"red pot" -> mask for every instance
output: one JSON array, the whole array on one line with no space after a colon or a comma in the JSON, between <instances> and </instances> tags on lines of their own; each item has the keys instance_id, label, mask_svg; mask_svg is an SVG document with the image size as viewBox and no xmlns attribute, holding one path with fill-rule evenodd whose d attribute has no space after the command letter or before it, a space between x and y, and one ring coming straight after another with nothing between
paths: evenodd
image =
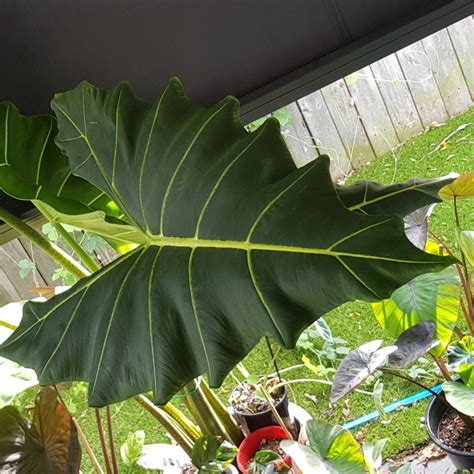
<instances>
[{"instance_id":1,"label":"red pot","mask_svg":"<svg viewBox=\"0 0 474 474\"><path fill-rule=\"evenodd\" d=\"M247 467L249 462L255 454L260 449L260 445L263 439L269 440L278 439L288 439L288 437L283 429L279 426L268 426L259 429L249 434L249 436L240 444L237 456L237 464L240 471L244 474L248 474ZM291 458L288 456L284 456L284 461L287 465L292 466Z\"/></svg>"}]
</instances>

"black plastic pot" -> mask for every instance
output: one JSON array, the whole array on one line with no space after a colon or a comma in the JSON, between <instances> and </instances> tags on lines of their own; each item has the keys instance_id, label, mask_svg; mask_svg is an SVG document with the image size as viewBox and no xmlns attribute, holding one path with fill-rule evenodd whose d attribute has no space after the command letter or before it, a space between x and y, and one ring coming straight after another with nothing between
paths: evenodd
<instances>
[{"instance_id":1,"label":"black plastic pot","mask_svg":"<svg viewBox=\"0 0 474 474\"><path fill-rule=\"evenodd\" d=\"M278 425L278 423L270 409L256 414L250 414L241 412L234 408L234 412L237 417L239 422L245 422L250 433L264 427ZM284 395L275 405L276 410L282 418L287 418L290 416L289 411L288 390L286 386L284 386Z\"/></svg>"},{"instance_id":2,"label":"black plastic pot","mask_svg":"<svg viewBox=\"0 0 474 474\"><path fill-rule=\"evenodd\" d=\"M438 437L439 426L444 416L445 416L449 409L446 405L435 396L431 401L426 412L426 427L429 435L435 444L447 453L449 458L456 468L461 469L474 469L474 453L463 452L450 447L443 443Z\"/></svg>"}]
</instances>

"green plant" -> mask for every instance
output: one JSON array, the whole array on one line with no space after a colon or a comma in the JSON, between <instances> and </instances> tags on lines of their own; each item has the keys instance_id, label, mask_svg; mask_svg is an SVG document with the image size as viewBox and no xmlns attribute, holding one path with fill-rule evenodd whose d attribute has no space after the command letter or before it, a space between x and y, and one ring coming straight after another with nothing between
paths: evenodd
<instances>
[{"instance_id":1,"label":"green plant","mask_svg":"<svg viewBox=\"0 0 474 474\"><path fill-rule=\"evenodd\" d=\"M155 407L139 394L142 403L190 450L198 433L192 425L165 403L183 386L188 405L203 431L220 431L233 440L240 434L205 383L196 388L193 379L206 371L212 386L218 386L224 377L264 334L270 334L284 347L293 347L300 332L321 315L349 299L375 300L385 297L401 284L423 272L440 270L455 259L428 255L407 242L399 218L420 207L438 201L437 191L453 177L423 181L415 180L387 187L370 181L347 187L332 186L327 156L296 170L274 119L251 133L246 132L238 120L237 102L231 97L207 110L187 99L178 80L173 80L160 99L151 105L136 99L126 83L106 93L84 83L72 91L57 95L52 103L59 122L48 116L22 117L11 103L0 104L0 128L5 139L0 143L0 183L3 191L16 198L31 200L66 241L65 224L100 235L125 255L101 269L73 239L68 241L84 267L31 228L1 208L0 217L50 255L79 281L69 290L44 303L26 303L20 326L0 348L1 354L35 369L42 384L79 379L89 382L89 403L96 407L152 390L153 400L164 408Z\"/></svg>"},{"instance_id":2,"label":"green plant","mask_svg":"<svg viewBox=\"0 0 474 474\"><path fill-rule=\"evenodd\" d=\"M227 442L223 442L214 436L204 435L196 441L191 454L191 460L193 464L198 470L199 473L207 473L219 474L225 472L226 468L233 462L237 453L237 449Z\"/></svg>"},{"instance_id":3,"label":"green plant","mask_svg":"<svg viewBox=\"0 0 474 474\"><path fill-rule=\"evenodd\" d=\"M120 454L123 462L126 466L131 467L135 466L140 458L142 454L145 443L145 432L142 430L130 433L126 440L122 445L120 449Z\"/></svg>"},{"instance_id":4,"label":"green plant","mask_svg":"<svg viewBox=\"0 0 474 474\"><path fill-rule=\"evenodd\" d=\"M355 474L368 473L373 474L378 472L382 464L382 453L386 440L380 440L374 445L367 443L360 445L350 432L340 426L331 424L321 420L309 420L306 425L307 443L303 444L295 441L285 440L281 442L281 447L291 458L301 472L309 474ZM405 467L405 471L396 471L411 473L411 468Z\"/></svg>"},{"instance_id":5,"label":"green plant","mask_svg":"<svg viewBox=\"0 0 474 474\"><path fill-rule=\"evenodd\" d=\"M249 474L270 474L274 472L287 472L291 473L293 472L290 467L286 464L281 456L277 453L271 450L265 449L256 452L253 460L249 464L247 469L248 469Z\"/></svg>"}]
</instances>

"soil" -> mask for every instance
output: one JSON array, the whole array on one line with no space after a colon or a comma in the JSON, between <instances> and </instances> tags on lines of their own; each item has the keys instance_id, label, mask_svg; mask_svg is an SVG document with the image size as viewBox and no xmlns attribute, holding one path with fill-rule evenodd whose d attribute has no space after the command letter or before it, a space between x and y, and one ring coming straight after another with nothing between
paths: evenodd
<instances>
[{"instance_id":1,"label":"soil","mask_svg":"<svg viewBox=\"0 0 474 474\"><path fill-rule=\"evenodd\" d=\"M184 467L182 471L182 474L193 474L198 473L198 469L197 468L193 466L188 466L190 467Z\"/></svg>"},{"instance_id":2,"label":"soil","mask_svg":"<svg viewBox=\"0 0 474 474\"><path fill-rule=\"evenodd\" d=\"M438 429L438 436L443 443L452 448L463 452L474 453L474 430L466 427L461 418L452 411L449 411L442 419Z\"/></svg>"},{"instance_id":3,"label":"soil","mask_svg":"<svg viewBox=\"0 0 474 474\"><path fill-rule=\"evenodd\" d=\"M246 415L257 414L270 410L268 402L257 395L255 387L245 382L236 387L233 393L230 401L234 409L238 412ZM271 394L274 404L278 405L285 396L285 389L282 387L275 392ZM268 392L272 385L279 383L276 378L266 382L265 386Z\"/></svg>"}]
</instances>

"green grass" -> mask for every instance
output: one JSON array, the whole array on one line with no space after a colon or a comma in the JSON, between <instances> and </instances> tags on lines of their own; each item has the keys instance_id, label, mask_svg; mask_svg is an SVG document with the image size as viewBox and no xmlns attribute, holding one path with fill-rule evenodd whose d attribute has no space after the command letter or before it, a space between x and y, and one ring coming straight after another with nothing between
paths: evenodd
<instances>
[{"instance_id":1,"label":"green grass","mask_svg":"<svg viewBox=\"0 0 474 474\"><path fill-rule=\"evenodd\" d=\"M414 176L425 178L440 176L453 171L460 173L473 170L474 125L455 135L444 150L428 155L430 151L461 124L474 122L474 108L444 125L419 136L396 151L396 159L391 155L381 158L359 172L349 180L370 179L385 183L404 181ZM392 456L401 451L414 447L428 439L419 419L425 415L426 401L416 406L401 410L387 417L383 423L376 421L360 428L359 435L370 441L386 437L388 441L385 456ZM373 339L385 337L373 316L370 305L360 302L350 302L333 311L325 317L335 335L347 340L351 348ZM328 401L329 391L327 386L311 383L294 384L291 398L306 409L315 417L325 417L332 422L343 422L374 410L372 399L366 395L354 394L349 399L350 415L343 416L341 403L337 405L332 415L328 416L329 405ZM166 442L170 440L151 416L144 412L136 402L128 401L112 406L115 439L117 448L123 443L129 433L138 430L145 430L147 443ZM69 394L65 391L65 398L70 403L77 418L94 450L100 459L100 446L96 428L94 411L87 408L85 385L77 385ZM454 242L454 223L451 202L438 205L431 220L431 227L450 243ZM267 371L270 359L266 345L260 342L243 362L246 368L253 373L263 373ZM383 402L387 404L417 391L414 387L402 381L384 377L385 388ZM460 202L463 228L474 229L474 200ZM301 363L302 350L280 352L278 359L279 367L287 367ZM235 384L230 377L219 391L221 397L226 400ZM291 371L291 378L313 378L313 374L306 369ZM94 472L84 450L83 473ZM33 394L29 393L19 398L18 403L31 402ZM316 403L309 400L304 394L310 394L316 397ZM434 385L435 379L425 382ZM121 466L121 472L126 472L125 466ZM177 405L183 405L176 399Z\"/></svg>"}]
</instances>

